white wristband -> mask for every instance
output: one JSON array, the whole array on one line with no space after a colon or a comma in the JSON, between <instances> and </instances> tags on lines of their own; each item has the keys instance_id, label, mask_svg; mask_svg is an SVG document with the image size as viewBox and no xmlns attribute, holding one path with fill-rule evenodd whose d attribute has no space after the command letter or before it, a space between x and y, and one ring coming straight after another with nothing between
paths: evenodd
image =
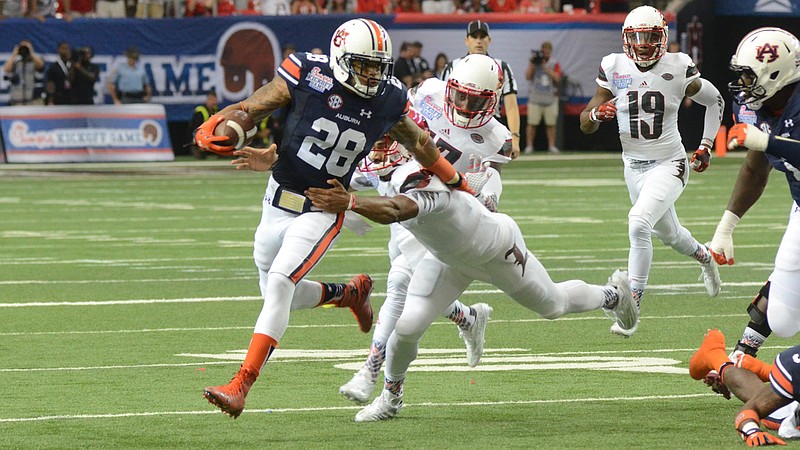
<instances>
[{"instance_id":1,"label":"white wristband","mask_svg":"<svg viewBox=\"0 0 800 450\"><path fill-rule=\"evenodd\" d=\"M716 232L722 234L730 236L740 220L740 219L737 215L726 209L717 227Z\"/></svg>"}]
</instances>

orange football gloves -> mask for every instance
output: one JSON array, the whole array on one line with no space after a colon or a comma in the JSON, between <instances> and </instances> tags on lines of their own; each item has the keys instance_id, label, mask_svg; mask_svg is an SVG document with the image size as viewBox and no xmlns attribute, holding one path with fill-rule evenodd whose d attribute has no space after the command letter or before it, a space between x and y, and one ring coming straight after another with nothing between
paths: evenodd
<instances>
[{"instance_id":1,"label":"orange football gloves","mask_svg":"<svg viewBox=\"0 0 800 450\"><path fill-rule=\"evenodd\" d=\"M594 122L605 122L613 120L616 116L617 110L615 103L616 99L611 99L592 109L589 114L590 119Z\"/></svg>"},{"instance_id":2,"label":"orange football gloves","mask_svg":"<svg viewBox=\"0 0 800 450\"><path fill-rule=\"evenodd\" d=\"M195 130L195 144L200 148L204 150L222 154L231 153L234 149L234 145L222 146L216 143L227 140L228 136L217 136L213 133L215 129L222 121L226 120L224 116L217 114L211 116Z\"/></svg>"}]
</instances>

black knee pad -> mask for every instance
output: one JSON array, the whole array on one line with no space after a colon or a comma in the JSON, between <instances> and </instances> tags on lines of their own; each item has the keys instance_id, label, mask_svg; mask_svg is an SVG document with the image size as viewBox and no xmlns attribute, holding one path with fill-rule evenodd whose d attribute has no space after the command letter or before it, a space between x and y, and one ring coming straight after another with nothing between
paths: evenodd
<instances>
[{"instance_id":1,"label":"black knee pad","mask_svg":"<svg viewBox=\"0 0 800 450\"><path fill-rule=\"evenodd\" d=\"M756 306L763 297L767 302L768 299L770 283L768 280L760 290L759 293L747 308L748 315L750 316L751 321L749 327L766 337L772 332L768 322L766 312L763 312Z\"/></svg>"}]
</instances>

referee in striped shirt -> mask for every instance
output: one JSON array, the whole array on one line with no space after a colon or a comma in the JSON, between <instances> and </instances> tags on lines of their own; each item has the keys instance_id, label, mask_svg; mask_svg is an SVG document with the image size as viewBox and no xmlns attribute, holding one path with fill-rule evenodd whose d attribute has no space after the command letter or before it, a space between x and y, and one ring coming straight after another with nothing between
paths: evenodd
<instances>
[{"instance_id":1,"label":"referee in striped shirt","mask_svg":"<svg viewBox=\"0 0 800 450\"><path fill-rule=\"evenodd\" d=\"M502 102L505 106L507 126L512 134L512 147L510 156L513 160L520 154L520 118L517 100L517 84L511 68L502 60L494 58L500 65L503 71L504 81L501 94ZM491 40L489 36L489 26L485 21L475 20L468 24L465 42L468 49L468 54L483 54L488 56L488 51ZM453 67L463 58L457 58L447 64L441 75L441 79L446 81L452 72ZM500 118L499 107L496 116Z\"/></svg>"}]
</instances>

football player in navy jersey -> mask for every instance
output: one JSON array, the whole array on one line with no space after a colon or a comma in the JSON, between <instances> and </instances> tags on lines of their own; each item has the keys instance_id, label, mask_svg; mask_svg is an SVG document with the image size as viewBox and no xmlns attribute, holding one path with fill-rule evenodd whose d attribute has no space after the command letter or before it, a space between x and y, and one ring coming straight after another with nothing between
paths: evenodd
<instances>
[{"instance_id":1,"label":"football player in navy jersey","mask_svg":"<svg viewBox=\"0 0 800 450\"><path fill-rule=\"evenodd\" d=\"M311 282L303 279L336 241L345 221L345 214L325 213L313 206L303 193L310 187L329 188L328 179L336 179L346 187L358 163L369 151L377 139L388 133L412 152L418 161L454 188L470 191L460 174L444 159L425 133L407 116L408 106L405 89L392 75L391 39L385 29L371 19L353 19L338 27L331 40L330 56L295 52L283 61L275 78L241 103L229 106L222 114L239 107L247 112L256 123L283 106L288 106L283 138L263 202L262 218L255 234L254 257L259 273L259 284L264 300L244 362L235 377L227 385L204 388L204 398L235 419L244 409L246 395L287 328L291 310L327 305L349 307L356 317L361 331L368 332L372 328L373 312L369 303L372 281L367 275L357 275L346 285ZM227 137L214 135L214 129L225 118L221 115L215 115L198 128L194 139L200 148L215 152L230 152L234 147L219 145Z\"/></svg>"},{"instance_id":2,"label":"football player in navy jersey","mask_svg":"<svg viewBox=\"0 0 800 450\"><path fill-rule=\"evenodd\" d=\"M736 124L728 132L728 148L744 147L748 150L727 207L718 225L710 246L711 253L719 264L734 265L733 231L740 219L761 196L766 186L771 168L785 173L793 201L786 230L776 255L774 270L748 309L750 320L730 357L733 361L742 353L754 356L768 336L774 332L782 337L792 337L800 331L800 109L800 44L795 36L780 28L761 28L751 32L742 39L731 61L731 68L739 77L728 85L735 102L733 110ZM717 373L713 372L704 380L717 391L728 394Z\"/></svg>"}]
</instances>

